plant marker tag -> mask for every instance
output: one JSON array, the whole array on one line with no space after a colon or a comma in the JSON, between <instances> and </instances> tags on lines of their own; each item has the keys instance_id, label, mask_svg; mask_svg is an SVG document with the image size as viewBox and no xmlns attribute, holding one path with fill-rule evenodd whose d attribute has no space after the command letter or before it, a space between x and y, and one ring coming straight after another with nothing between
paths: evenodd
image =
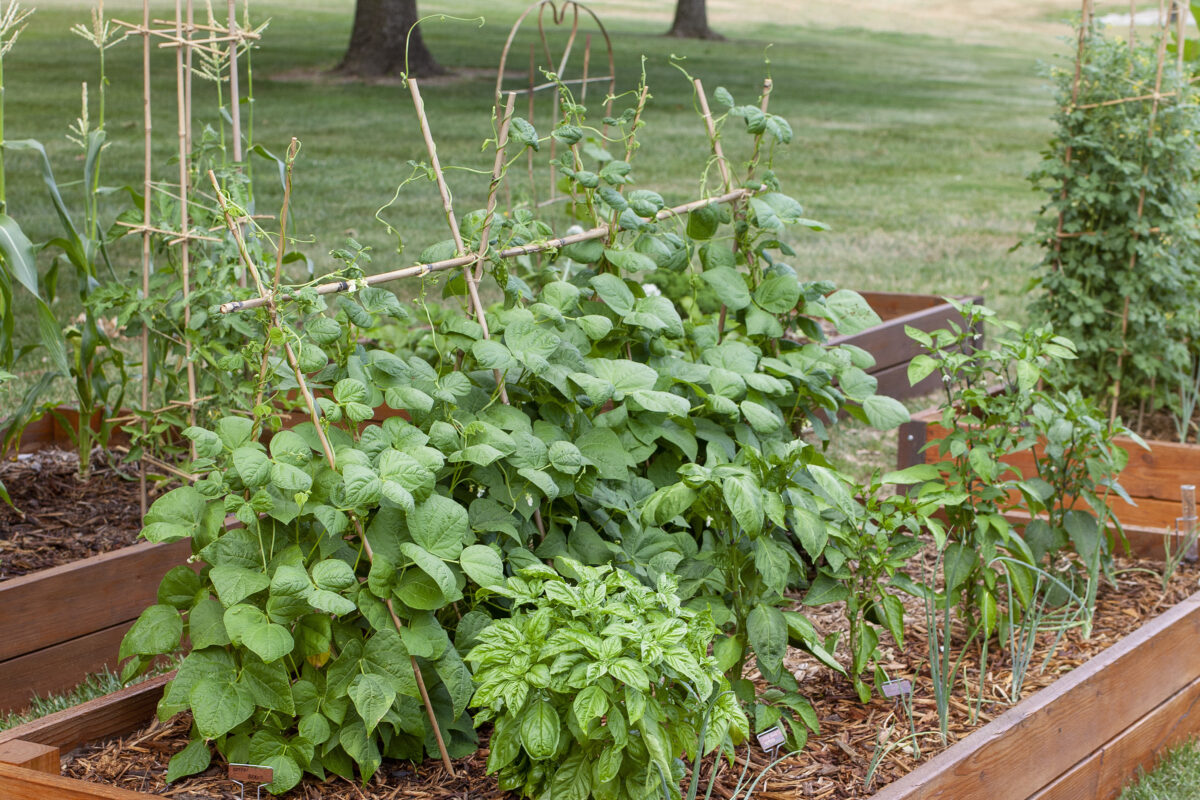
<instances>
[{"instance_id":1,"label":"plant marker tag","mask_svg":"<svg viewBox=\"0 0 1200 800\"><path fill-rule=\"evenodd\" d=\"M907 679L893 679L882 684L882 690L885 697L890 698L895 698L911 694L912 692L912 683Z\"/></svg>"},{"instance_id":2,"label":"plant marker tag","mask_svg":"<svg viewBox=\"0 0 1200 800\"><path fill-rule=\"evenodd\" d=\"M780 726L775 726L758 734L757 739L759 746L773 756L774 752L778 750L785 740L785 734Z\"/></svg>"},{"instance_id":3,"label":"plant marker tag","mask_svg":"<svg viewBox=\"0 0 1200 800\"><path fill-rule=\"evenodd\" d=\"M239 785L241 792L241 799L245 800L245 783L256 783L256 800L261 797L261 784L273 782L274 770L271 766L234 763L229 763L228 768L228 776L231 781Z\"/></svg>"}]
</instances>

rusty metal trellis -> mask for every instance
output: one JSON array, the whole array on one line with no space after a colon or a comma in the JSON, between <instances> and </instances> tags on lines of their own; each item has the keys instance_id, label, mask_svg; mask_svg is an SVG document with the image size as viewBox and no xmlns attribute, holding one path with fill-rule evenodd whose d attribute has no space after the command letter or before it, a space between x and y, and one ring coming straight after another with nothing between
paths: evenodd
<instances>
[{"instance_id":1,"label":"rusty metal trellis","mask_svg":"<svg viewBox=\"0 0 1200 800\"><path fill-rule=\"evenodd\" d=\"M498 113L506 93L526 96L526 120L536 127L536 98L539 93L551 93L553 104L549 112L553 125L559 121L562 86L579 86L579 103L585 104L589 85L595 83L608 83L604 104L604 116L610 116L616 83L615 64L611 38L597 14L589 7L574 0L539 0L525 9L513 25L503 47L496 80L495 97ZM526 84L520 88L505 87L506 71L510 54L525 20L536 11L537 40L529 43L529 64ZM608 73L591 74L592 34L585 34L581 69L577 77L571 77L571 56L578 38L581 20L593 22L604 42ZM557 201L555 169L551 163L549 175L549 197L539 203L533 153L529 152L526 163L532 202L535 207ZM565 31L566 41L557 57L552 53L550 35L557 31ZM510 185L506 184L506 205L512 206ZM552 163L555 155L556 142L550 139L550 158ZM552 81L544 77L542 70L556 76ZM548 32L547 16L552 27Z\"/></svg>"}]
</instances>

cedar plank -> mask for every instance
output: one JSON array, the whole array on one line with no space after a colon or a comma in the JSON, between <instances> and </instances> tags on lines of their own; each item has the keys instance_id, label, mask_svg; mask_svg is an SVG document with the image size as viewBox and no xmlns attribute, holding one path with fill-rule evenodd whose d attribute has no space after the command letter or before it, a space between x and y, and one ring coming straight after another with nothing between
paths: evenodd
<instances>
[{"instance_id":1,"label":"cedar plank","mask_svg":"<svg viewBox=\"0 0 1200 800\"><path fill-rule=\"evenodd\" d=\"M0 744L0 762L49 774L60 774L61 769L59 748L52 746L20 739L11 739Z\"/></svg>"},{"instance_id":2,"label":"cedar plank","mask_svg":"<svg viewBox=\"0 0 1200 800\"><path fill-rule=\"evenodd\" d=\"M95 699L0 732L0 743L17 739L55 746L66 752L88 741L126 733L143 725L154 715L165 686L176 674L172 671Z\"/></svg>"},{"instance_id":3,"label":"cedar plank","mask_svg":"<svg viewBox=\"0 0 1200 800\"><path fill-rule=\"evenodd\" d=\"M1126 784L1133 779L1138 768L1150 769L1164 751L1182 742L1200 729L1200 679L1196 679L1165 702L1154 708L1135 724L1101 746L1048 786L1028 800L1097 800L1117 797Z\"/></svg>"},{"instance_id":4,"label":"cedar plank","mask_svg":"<svg viewBox=\"0 0 1200 800\"><path fill-rule=\"evenodd\" d=\"M32 695L63 691L73 687L86 678L88 674L97 672L106 666L115 670L121 639L132 624L132 620L81 637L11 659L0 663L0 711L27 707Z\"/></svg>"},{"instance_id":5,"label":"cedar plank","mask_svg":"<svg viewBox=\"0 0 1200 800\"><path fill-rule=\"evenodd\" d=\"M185 563L191 552L190 539L167 544L143 542L129 547L0 582L0 663L13 658L136 618L148 607L157 602L157 588L162 577L171 567Z\"/></svg>"},{"instance_id":6,"label":"cedar plank","mask_svg":"<svg viewBox=\"0 0 1200 800\"><path fill-rule=\"evenodd\" d=\"M118 788L99 783L90 783L56 775L52 775L0 762L0 798L7 800L145 800L149 795Z\"/></svg>"},{"instance_id":7,"label":"cedar plank","mask_svg":"<svg viewBox=\"0 0 1200 800\"><path fill-rule=\"evenodd\" d=\"M1194 594L1119 642L876 794L872 800L935 800L991 800L1001 786L1006 797L1028 797L1091 754L1095 742L1109 740L1144 716L1145 707L1158 705L1191 682L1196 671L1195 644L1200 635L1200 593Z\"/></svg>"}]
</instances>

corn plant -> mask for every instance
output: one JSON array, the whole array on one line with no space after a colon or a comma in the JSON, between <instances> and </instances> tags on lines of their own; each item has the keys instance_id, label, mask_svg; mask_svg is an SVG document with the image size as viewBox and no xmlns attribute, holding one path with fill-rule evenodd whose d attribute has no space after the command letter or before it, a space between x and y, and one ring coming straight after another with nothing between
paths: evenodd
<instances>
[{"instance_id":1,"label":"corn plant","mask_svg":"<svg viewBox=\"0 0 1200 800\"><path fill-rule=\"evenodd\" d=\"M44 146L34 139L4 141L4 150L32 153L38 161L44 183L61 226L60 234L46 243L44 249L60 251L52 271L65 264L75 271L75 281L84 313L78 324L65 324L50 310L58 280L38 281L33 249L23 235L9 230L10 253L4 258L11 264L24 264L16 270L19 280L37 301L39 343L52 365L26 393L14 415L7 422L1 441L8 444L32 418L44 413L38 403L55 379L66 379L80 417L74 426L66 426L72 433L79 456L79 471L82 478L89 473L92 446L105 445L113 425L103 419L98 430L92 430L93 417L101 407L120 408L128 379L122 351L115 346L91 305L91 293L106 278L115 277L107 255L107 235L101 222L100 198L105 191L100 184L100 168L107 137L105 126L106 51L126 38L97 9L93 14L91 27L79 26L73 30L89 41L99 53L98 113L93 123L86 82L83 86L81 112L67 137L80 148L83 162L83 202L82 225L77 225L62 195Z\"/></svg>"}]
</instances>

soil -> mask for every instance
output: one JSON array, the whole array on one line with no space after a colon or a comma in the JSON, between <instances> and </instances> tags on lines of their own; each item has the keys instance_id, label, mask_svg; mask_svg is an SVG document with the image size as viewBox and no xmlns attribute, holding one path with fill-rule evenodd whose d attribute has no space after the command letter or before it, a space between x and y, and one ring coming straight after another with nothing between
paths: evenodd
<instances>
[{"instance_id":1,"label":"soil","mask_svg":"<svg viewBox=\"0 0 1200 800\"><path fill-rule=\"evenodd\" d=\"M138 481L131 479L137 472L127 466L119 467L102 457L94 458L90 479L82 483L77 477L78 459L75 453L49 449L22 456L17 461L0 464L0 476L17 510L0 502L0 581L136 544L141 527Z\"/></svg>"},{"instance_id":2,"label":"soil","mask_svg":"<svg viewBox=\"0 0 1200 800\"><path fill-rule=\"evenodd\" d=\"M1125 409L1120 413L1127 426L1133 429L1146 440L1174 442L1179 442L1178 428L1175 416L1169 411L1165 409L1158 409L1151 413L1143 416L1140 420L1136 409ZM1193 416L1187 438L1187 442L1193 444L1197 443L1197 432L1200 428L1200 419Z\"/></svg>"},{"instance_id":3,"label":"soil","mask_svg":"<svg viewBox=\"0 0 1200 800\"><path fill-rule=\"evenodd\" d=\"M924 615L919 601L909 604L907 638L903 649L886 637L880 647L888 676L913 680L914 725L922 734L920 759L901 741L909 733L909 721L895 701L873 698L869 704L859 703L847 679L794 649L786 662L817 710L821 728L798 755L785 759L765 776L754 796L760 800L865 798L945 748L937 734L938 718L927 675ZM1048 634L1039 641L1020 695L1026 697L1084 662L1196 590L1200 569L1185 563L1163 592L1158 563L1118 558L1116 587L1105 583L1100 592L1091 636L1085 640L1078 629L1069 631L1055 649ZM168 786L163 782L168 758L187 743L191 720L185 713L163 723L156 721L132 735L82 747L63 758L63 775L88 781L111 783L122 788L186 800L239 798L238 788L227 779L225 765L216 763L205 772ZM309 777L285 796L286 800L516 800L516 796L500 791L485 772L486 740L474 754L456 762L457 777L451 778L435 760L419 765L387 761L368 785L361 786L336 778L324 784ZM977 718L973 714L980 684L979 646L969 647L950 709L949 745L1011 707L1006 695L1013 681L1007 648L993 643L984 668L984 698ZM716 796L730 798L747 758L751 777L772 761L760 748L741 747L735 767L720 766ZM846 629L839 607L831 606L808 612L820 633ZM880 761L873 781L867 786L866 777L874 759ZM960 630L952 644L956 655L962 649ZM702 784L705 789L713 763L706 764ZM1046 655L1052 654L1044 669L1038 669Z\"/></svg>"}]
</instances>

